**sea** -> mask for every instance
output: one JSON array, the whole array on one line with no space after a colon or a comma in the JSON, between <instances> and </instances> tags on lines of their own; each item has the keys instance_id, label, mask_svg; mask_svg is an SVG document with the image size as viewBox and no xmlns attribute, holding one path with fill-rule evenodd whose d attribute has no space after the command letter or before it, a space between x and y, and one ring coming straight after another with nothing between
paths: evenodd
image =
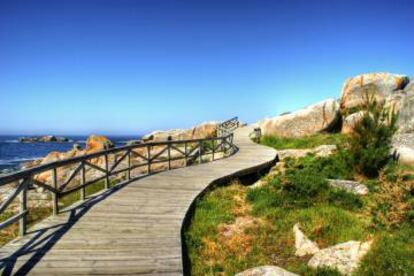
<instances>
[{"instance_id":1,"label":"sea","mask_svg":"<svg viewBox=\"0 0 414 276\"><path fill-rule=\"evenodd\" d=\"M21 143L18 139L24 136L15 135L11 136L0 136L0 175L10 173L20 169L23 163L41 158L45 156L52 151L56 151L63 152L72 149L74 144L79 144L83 149L88 136L63 136L69 138L71 142L59 143L55 142L45 143L41 142L37 143ZM107 136L116 146L120 146L124 145L131 140L136 140L140 138L139 136Z\"/></svg>"}]
</instances>

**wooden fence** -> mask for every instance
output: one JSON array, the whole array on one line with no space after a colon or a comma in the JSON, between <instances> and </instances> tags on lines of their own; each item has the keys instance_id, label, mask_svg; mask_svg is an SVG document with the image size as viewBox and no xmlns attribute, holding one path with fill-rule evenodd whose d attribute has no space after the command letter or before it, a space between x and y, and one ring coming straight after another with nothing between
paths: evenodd
<instances>
[{"instance_id":1,"label":"wooden fence","mask_svg":"<svg viewBox=\"0 0 414 276\"><path fill-rule=\"evenodd\" d=\"M0 223L0 230L14 223L19 222L19 235L25 235L27 226L28 202L27 192L37 186L44 189L51 193L51 203L54 215L59 214L59 199L72 193L80 191L80 200L86 199L85 187L103 181L106 189L110 188L111 177L119 177L123 173L122 182L117 184L124 184L144 175L150 175L156 172L215 160L227 157L237 151L237 147L233 143L233 131L238 125L237 117L219 126L220 135L211 138L143 143L113 148L90 154L64 160L56 161L20 171L0 177L0 188L9 185L14 185L12 191L0 205L0 216L4 218ZM17 203L18 207L11 216L2 216L13 202ZM63 170L70 173L61 176ZM138 170L139 174L133 174L134 170ZM92 171L98 172L91 175Z\"/></svg>"}]
</instances>

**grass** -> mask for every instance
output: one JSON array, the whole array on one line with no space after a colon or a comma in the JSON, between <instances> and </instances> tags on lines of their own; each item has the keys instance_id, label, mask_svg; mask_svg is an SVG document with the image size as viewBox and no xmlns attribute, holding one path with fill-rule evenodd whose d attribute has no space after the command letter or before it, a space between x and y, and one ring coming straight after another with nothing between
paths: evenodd
<instances>
[{"instance_id":1,"label":"grass","mask_svg":"<svg viewBox=\"0 0 414 276\"><path fill-rule=\"evenodd\" d=\"M346 137L345 135L339 133L335 134L326 134L320 133L322 134L318 134L304 137L294 138L289 138L273 136L262 136L260 143L267 146L272 147L276 149L300 149L313 148L322 145L328 145L326 144L335 145L340 145L345 141Z\"/></svg>"},{"instance_id":2,"label":"grass","mask_svg":"<svg viewBox=\"0 0 414 276\"><path fill-rule=\"evenodd\" d=\"M211 191L198 201L192 222L185 236L191 262L193 275L232 275L250 268L262 265L275 265L301 275L340 275L338 271L326 268L314 270L306 265L311 256L295 257L293 225L299 222L304 233L321 248L352 240L363 241L373 240L372 248L353 275L414 275L414 196L414 168L405 166L401 166L391 163L384 168L377 179L359 178L369 186L370 194L364 197L358 196L345 191L332 188L327 185L325 178L347 177L351 179L354 175L346 175L347 167L339 153L329 157L319 158L309 156L295 160L285 160L284 173L263 177L264 185L253 189L236 184ZM238 219L248 217L259 222L242 230L230 237L223 238L223 226L236 227Z\"/></svg>"}]
</instances>

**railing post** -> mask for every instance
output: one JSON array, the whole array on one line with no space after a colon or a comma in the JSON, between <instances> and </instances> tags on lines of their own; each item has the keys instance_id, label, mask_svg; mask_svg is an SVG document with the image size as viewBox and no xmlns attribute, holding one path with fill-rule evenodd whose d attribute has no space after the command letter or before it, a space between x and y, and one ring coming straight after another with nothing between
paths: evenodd
<instances>
[{"instance_id":1,"label":"railing post","mask_svg":"<svg viewBox=\"0 0 414 276\"><path fill-rule=\"evenodd\" d=\"M80 200L85 200L85 186L84 186L86 183L86 170L84 162L82 160L81 177L81 185L83 186L80 190Z\"/></svg>"},{"instance_id":2,"label":"railing post","mask_svg":"<svg viewBox=\"0 0 414 276\"><path fill-rule=\"evenodd\" d=\"M214 161L215 155L215 139L213 139L212 142L212 161Z\"/></svg>"},{"instance_id":3,"label":"railing post","mask_svg":"<svg viewBox=\"0 0 414 276\"><path fill-rule=\"evenodd\" d=\"M150 175L151 173L151 149L149 145L147 145L147 159L148 157L147 164L147 174Z\"/></svg>"},{"instance_id":4,"label":"railing post","mask_svg":"<svg viewBox=\"0 0 414 276\"><path fill-rule=\"evenodd\" d=\"M105 162L105 170L106 174L105 181L105 189L109 189L109 164L108 155L106 152L104 156Z\"/></svg>"},{"instance_id":5,"label":"railing post","mask_svg":"<svg viewBox=\"0 0 414 276\"><path fill-rule=\"evenodd\" d=\"M131 178L131 150L128 150L127 157L128 168L127 173L127 180L130 180Z\"/></svg>"},{"instance_id":6,"label":"railing post","mask_svg":"<svg viewBox=\"0 0 414 276\"><path fill-rule=\"evenodd\" d=\"M199 154L198 158L199 160L199 164L203 163L202 162L202 141L199 141L198 144L199 150Z\"/></svg>"},{"instance_id":7,"label":"railing post","mask_svg":"<svg viewBox=\"0 0 414 276\"><path fill-rule=\"evenodd\" d=\"M184 142L184 152L185 166L187 166L187 142Z\"/></svg>"},{"instance_id":8,"label":"railing post","mask_svg":"<svg viewBox=\"0 0 414 276\"><path fill-rule=\"evenodd\" d=\"M52 203L53 215L55 215L55 216L59 214L58 197L58 196L57 192L53 192L52 195ZM54 191L58 191L57 174L57 169L53 167L51 177L52 175L52 187L56 190Z\"/></svg>"},{"instance_id":9,"label":"railing post","mask_svg":"<svg viewBox=\"0 0 414 276\"><path fill-rule=\"evenodd\" d=\"M168 170L171 170L171 145L169 142L167 147L168 155Z\"/></svg>"},{"instance_id":10,"label":"railing post","mask_svg":"<svg viewBox=\"0 0 414 276\"><path fill-rule=\"evenodd\" d=\"M27 222L27 212L26 214L27 208L27 190L29 183L31 179L31 175L30 178L26 179L24 179L22 185L24 185L24 186L20 194L20 213L25 213L19 220L19 234L20 236L24 236L26 234Z\"/></svg>"}]
</instances>

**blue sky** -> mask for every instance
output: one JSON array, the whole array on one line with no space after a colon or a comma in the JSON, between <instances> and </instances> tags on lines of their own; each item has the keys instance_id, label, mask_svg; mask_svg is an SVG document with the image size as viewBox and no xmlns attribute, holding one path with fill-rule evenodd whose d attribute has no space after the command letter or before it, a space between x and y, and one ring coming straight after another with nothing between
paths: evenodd
<instances>
[{"instance_id":1,"label":"blue sky","mask_svg":"<svg viewBox=\"0 0 414 276\"><path fill-rule=\"evenodd\" d=\"M261 118L293 110L329 97L339 97L344 79L363 72L384 71L414 75L414 1L264 1L244 0L145 1L109 0L89 1L10 1L0 0L0 134L142 134L151 130L190 126L207 120L222 120L237 115L244 121L253 122Z\"/></svg>"}]
</instances>

